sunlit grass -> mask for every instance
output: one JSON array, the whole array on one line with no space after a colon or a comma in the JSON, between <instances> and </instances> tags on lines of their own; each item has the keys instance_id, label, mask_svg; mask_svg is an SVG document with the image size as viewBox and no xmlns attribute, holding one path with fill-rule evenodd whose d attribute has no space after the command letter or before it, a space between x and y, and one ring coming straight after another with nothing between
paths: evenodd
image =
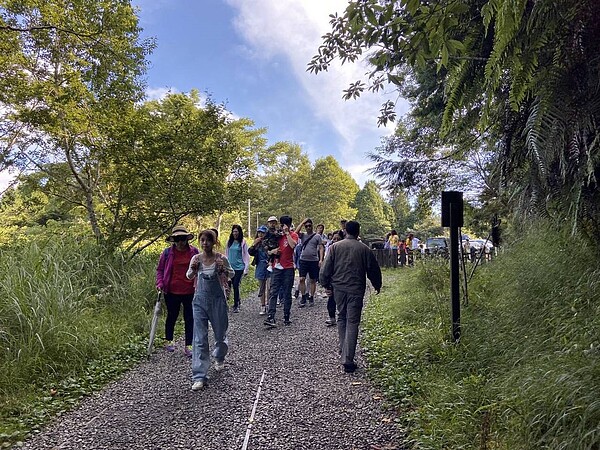
<instances>
[{"instance_id":1,"label":"sunlit grass","mask_svg":"<svg viewBox=\"0 0 600 450\"><path fill-rule=\"evenodd\" d=\"M119 255L103 256L94 243L82 240L45 239L41 238L0 249L0 424L0 437L7 438L7 434L27 430L28 413L42 416L53 407L41 407L36 403L41 393L57 389L52 387L86 374L92 363L122 352L124 348L136 354L140 340L147 332L149 310L154 300L154 272L156 264L154 255L142 256L126 264ZM102 370L113 373L121 362L113 361ZM82 383L80 379L70 384L70 393ZM137 347L131 348L133 342L138 342Z\"/></svg>"},{"instance_id":2,"label":"sunlit grass","mask_svg":"<svg viewBox=\"0 0 600 450\"><path fill-rule=\"evenodd\" d=\"M393 404L399 406L410 430L410 437L420 448L529 449L547 448L594 449L600 444L600 335L600 270L596 250L577 238L540 228L492 263L478 269L469 289L470 304L462 310L462 337L459 345L450 342L449 272L446 265L437 263L422 265L414 270L386 271L382 295L371 297L366 310L362 339L367 352L371 374Z\"/></svg>"}]
</instances>

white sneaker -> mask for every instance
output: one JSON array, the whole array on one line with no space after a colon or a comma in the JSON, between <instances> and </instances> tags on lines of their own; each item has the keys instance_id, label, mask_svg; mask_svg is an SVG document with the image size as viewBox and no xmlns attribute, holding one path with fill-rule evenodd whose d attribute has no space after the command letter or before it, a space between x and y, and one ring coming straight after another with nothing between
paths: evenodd
<instances>
[{"instance_id":1,"label":"white sneaker","mask_svg":"<svg viewBox=\"0 0 600 450\"><path fill-rule=\"evenodd\" d=\"M206 383L204 380L200 380L193 383L192 388L193 391L197 391L200 390L205 387Z\"/></svg>"},{"instance_id":2,"label":"white sneaker","mask_svg":"<svg viewBox=\"0 0 600 450\"><path fill-rule=\"evenodd\" d=\"M260 308L259 315L266 315L266 306L261 306Z\"/></svg>"},{"instance_id":3,"label":"white sneaker","mask_svg":"<svg viewBox=\"0 0 600 450\"><path fill-rule=\"evenodd\" d=\"M215 361L214 366L215 371L217 371L218 372L223 370L224 368L224 362L220 361Z\"/></svg>"}]
</instances>

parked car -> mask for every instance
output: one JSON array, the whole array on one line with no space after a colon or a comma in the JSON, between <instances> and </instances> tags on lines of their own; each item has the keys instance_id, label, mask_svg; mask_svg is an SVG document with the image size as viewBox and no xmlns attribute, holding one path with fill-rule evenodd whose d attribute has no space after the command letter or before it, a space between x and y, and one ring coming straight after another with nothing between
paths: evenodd
<instances>
[{"instance_id":1,"label":"parked car","mask_svg":"<svg viewBox=\"0 0 600 450\"><path fill-rule=\"evenodd\" d=\"M426 256L448 256L449 250L449 244L448 239L442 236L443 237L435 237L429 238L425 241L425 245L424 252Z\"/></svg>"},{"instance_id":2,"label":"parked car","mask_svg":"<svg viewBox=\"0 0 600 450\"><path fill-rule=\"evenodd\" d=\"M471 247L476 249L477 254L481 253L481 248L485 246L484 255L483 255L485 259L490 259L493 251L494 247L491 241L490 240L478 239L474 239L470 241Z\"/></svg>"}]
</instances>

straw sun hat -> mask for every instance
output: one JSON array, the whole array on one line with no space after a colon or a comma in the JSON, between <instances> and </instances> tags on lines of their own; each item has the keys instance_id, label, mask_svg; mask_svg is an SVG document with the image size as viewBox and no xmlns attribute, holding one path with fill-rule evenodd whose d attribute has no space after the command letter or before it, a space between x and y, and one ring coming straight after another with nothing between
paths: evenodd
<instances>
[{"instance_id":1,"label":"straw sun hat","mask_svg":"<svg viewBox=\"0 0 600 450\"><path fill-rule=\"evenodd\" d=\"M167 243L168 242L174 242L174 238L180 236L186 236L188 241L193 239L194 238L194 234L188 232L186 228L184 226L180 225L176 225L173 229L171 235L166 238Z\"/></svg>"}]
</instances>

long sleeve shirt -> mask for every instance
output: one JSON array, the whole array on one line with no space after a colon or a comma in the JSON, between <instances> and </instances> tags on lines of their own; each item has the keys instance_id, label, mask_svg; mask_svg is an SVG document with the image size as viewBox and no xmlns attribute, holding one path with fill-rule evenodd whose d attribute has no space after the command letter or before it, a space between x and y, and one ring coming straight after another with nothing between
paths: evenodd
<instances>
[{"instance_id":1,"label":"long sleeve shirt","mask_svg":"<svg viewBox=\"0 0 600 450\"><path fill-rule=\"evenodd\" d=\"M334 291L340 291L363 296L366 288L366 277L370 280L374 288L379 291L382 285L382 277L381 270L373 253L366 245L360 242L353 237L349 236L345 239L337 242L329 247L328 253L320 272L320 284L326 288L333 287Z\"/></svg>"}]
</instances>

